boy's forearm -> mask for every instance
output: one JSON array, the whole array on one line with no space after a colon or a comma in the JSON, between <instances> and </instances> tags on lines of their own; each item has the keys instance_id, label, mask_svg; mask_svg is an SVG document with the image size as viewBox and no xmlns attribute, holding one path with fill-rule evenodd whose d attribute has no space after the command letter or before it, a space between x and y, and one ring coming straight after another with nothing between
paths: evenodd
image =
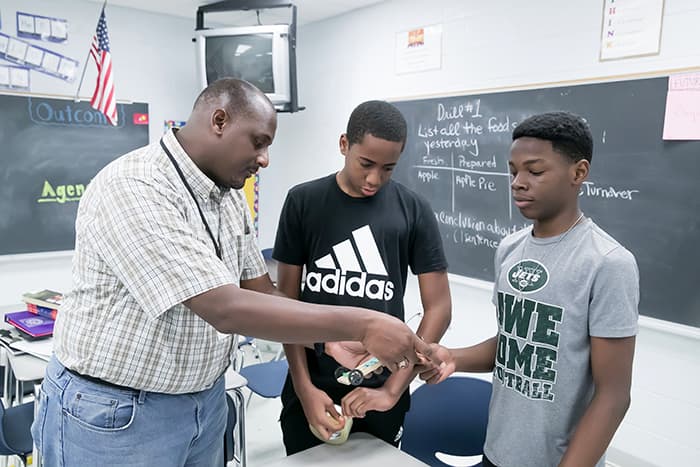
<instances>
[{"instance_id":1,"label":"boy's forearm","mask_svg":"<svg viewBox=\"0 0 700 467\"><path fill-rule=\"evenodd\" d=\"M398 399L409 386L417 374L417 371L410 370L412 371L401 371L392 373L383 385L386 390L398 400Z\"/></svg>"},{"instance_id":2,"label":"boy's forearm","mask_svg":"<svg viewBox=\"0 0 700 467\"><path fill-rule=\"evenodd\" d=\"M455 363L455 371L462 372L489 372L493 370L495 360L497 340L496 336L493 337L473 346L451 350Z\"/></svg>"},{"instance_id":3,"label":"boy's forearm","mask_svg":"<svg viewBox=\"0 0 700 467\"><path fill-rule=\"evenodd\" d=\"M298 393L304 391L312 384L306 358L306 352L304 344L283 344L284 349L289 365L289 372L297 395L301 395Z\"/></svg>"},{"instance_id":4,"label":"boy's forearm","mask_svg":"<svg viewBox=\"0 0 700 467\"><path fill-rule=\"evenodd\" d=\"M624 417L629 406L629 395L601 394L596 394L590 404L579 423L568 447L560 463L560 467L567 467L595 465L604 454L613 436Z\"/></svg>"}]
</instances>

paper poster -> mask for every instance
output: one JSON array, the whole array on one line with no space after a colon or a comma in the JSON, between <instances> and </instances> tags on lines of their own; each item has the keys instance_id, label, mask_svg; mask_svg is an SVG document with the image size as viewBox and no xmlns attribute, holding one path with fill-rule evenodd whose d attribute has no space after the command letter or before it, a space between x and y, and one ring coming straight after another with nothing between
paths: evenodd
<instances>
[{"instance_id":1,"label":"paper poster","mask_svg":"<svg viewBox=\"0 0 700 467\"><path fill-rule=\"evenodd\" d=\"M604 0L603 20L600 53L600 60L617 59L636 56L658 54L660 49L661 34L664 0Z\"/></svg>"},{"instance_id":2,"label":"paper poster","mask_svg":"<svg viewBox=\"0 0 700 467\"><path fill-rule=\"evenodd\" d=\"M8 65L0 65L0 88L4 89L19 90L29 90L30 85L29 70L28 68L24 67Z\"/></svg>"},{"instance_id":3,"label":"paper poster","mask_svg":"<svg viewBox=\"0 0 700 467\"><path fill-rule=\"evenodd\" d=\"M664 121L663 140L700 140L700 72L674 75L669 77L669 86L667 97Z\"/></svg>"},{"instance_id":4,"label":"paper poster","mask_svg":"<svg viewBox=\"0 0 700 467\"><path fill-rule=\"evenodd\" d=\"M186 124L186 121L166 120L164 122L164 132L166 132L170 129L174 128L178 128L178 129L182 127Z\"/></svg>"},{"instance_id":5,"label":"paper poster","mask_svg":"<svg viewBox=\"0 0 700 467\"><path fill-rule=\"evenodd\" d=\"M0 32L0 58L14 63L20 66L41 72L70 82L75 78L79 63L78 61L21 39L16 38ZM27 20L22 27L29 28L29 24Z\"/></svg>"},{"instance_id":6,"label":"paper poster","mask_svg":"<svg viewBox=\"0 0 700 467\"><path fill-rule=\"evenodd\" d=\"M396 54L395 56L396 74L419 72L441 68L442 46L442 24L418 28L407 31L403 31L396 34Z\"/></svg>"},{"instance_id":7,"label":"paper poster","mask_svg":"<svg viewBox=\"0 0 700 467\"><path fill-rule=\"evenodd\" d=\"M255 174L254 176L247 179L243 188L253 222L256 235L257 236L259 232L258 224L259 222L259 174Z\"/></svg>"},{"instance_id":8,"label":"paper poster","mask_svg":"<svg viewBox=\"0 0 700 467\"><path fill-rule=\"evenodd\" d=\"M67 20L58 18L49 17L18 11L16 15L17 36L30 39L41 40L55 42L64 42L67 38L67 31L68 25Z\"/></svg>"}]
</instances>

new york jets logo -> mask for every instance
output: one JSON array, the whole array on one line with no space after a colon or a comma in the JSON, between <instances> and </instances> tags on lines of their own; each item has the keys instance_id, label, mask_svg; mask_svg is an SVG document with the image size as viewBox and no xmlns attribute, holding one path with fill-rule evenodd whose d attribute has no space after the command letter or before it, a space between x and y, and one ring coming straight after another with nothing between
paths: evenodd
<instances>
[{"instance_id":1,"label":"new york jets logo","mask_svg":"<svg viewBox=\"0 0 700 467\"><path fill-rule=\"evenodd\" d=\"M520 261L511 267L508 273L508 281L511 287L518 292L523 293L531 293L544 288L548 281L549 275L545 266L541 263L535 260L528 259Z\"/></svg>"}]
</instances>

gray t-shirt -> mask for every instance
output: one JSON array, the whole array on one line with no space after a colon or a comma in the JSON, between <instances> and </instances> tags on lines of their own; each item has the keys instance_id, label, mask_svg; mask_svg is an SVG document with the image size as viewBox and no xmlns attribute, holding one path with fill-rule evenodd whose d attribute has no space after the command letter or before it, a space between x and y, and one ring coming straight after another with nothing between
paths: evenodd
<instances>
[{"instance_id":1,"label":"gray t-shirt","mask_svg":"<svg viewBox=\"0 0 700 467\"><path fill-rule=\"evenodd\" d=\"M494 297L499 327L497 352L493 376L493 387L485 452L489 459L500 467L545 467L558 465L580 419L591 401L594 389L590 363L590 337L618 338L636 335L638 327L639 275L634 256L591 220L586 218L567 233L548 238L533 238L531 226L504 238L496 252ZM596 465L603 467L604 457Z\"/></svg>"}]
</instances>

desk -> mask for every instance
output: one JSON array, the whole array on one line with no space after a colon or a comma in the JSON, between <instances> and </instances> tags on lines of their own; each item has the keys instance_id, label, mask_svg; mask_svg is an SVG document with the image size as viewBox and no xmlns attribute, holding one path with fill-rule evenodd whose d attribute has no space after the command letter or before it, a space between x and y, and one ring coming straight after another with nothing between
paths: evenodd
<instances>
[{"instance_id":1,"label":"desk","mask_svg":"<svg viewBox=\"0 0 700 467\"><path fill-rule=\"evenodd\" d=\"M7 361L6 376L5 384L10 383L9 376L13 376L16 391L15 394L16 400L13 402L20 405L23 401L24 392L23 383L43 379L47 363L44 359L27 354L12 355L11 352L6 352ZM17 305L3 306L0 307L0 327L8 328L12 326L5 322L4 317L6 313L20 310L26 307L22 304ZM9 391L9 387L5 387L6 392Z\"/></svg>"},{"instance_id":2,"label":"desk","mask_svg":"<svg viewBox=\"0 0 700 467\"><path fill-rule=\"evenodd\" d=\"M13 354L5 349L0 347L0 352L4 352L6 357L5 382L3 398L7 398L11 383L10 379L14 379L15 389L15 401L8 401L9 404L22 404L24 395L24 382L32 381L43 379L48 361L41 358L27 354ZM23 303L18 305L0 306L0 327L8 328L12 327L4 319L5 313L21 310L25 307ZM32 453L33 465L37 467L41 467L42 463L40 454L35 446Z\"/></svg>"},{"instance_id":3,"label":"desk","mask_svg":"<svg viewBox=\"0 0 700 467\"><path fill-rule=\"evenodd\" d=\"M265 467L282 467L323 466L333 465L335 467L355 466L359 465L376 466L384 465L388 466L415 467L428 465L377 438L365 433L352 433L347 442L341 445L335 445L323 444L271 463L265 464Z\"/></svg>"},{"instance_id":4,"label":"desk","mask_svg":"<svg viewBox=\"0 0 700 467\"><path fill-rule=\"evenodd\" d=\"M19 355L8 355L9 366L15 379L15 389L16 405L23 404L24 389L23 384L27 382L43 379L48 362L40 358L26 354Z\"/></svg>"}]
</instances>

